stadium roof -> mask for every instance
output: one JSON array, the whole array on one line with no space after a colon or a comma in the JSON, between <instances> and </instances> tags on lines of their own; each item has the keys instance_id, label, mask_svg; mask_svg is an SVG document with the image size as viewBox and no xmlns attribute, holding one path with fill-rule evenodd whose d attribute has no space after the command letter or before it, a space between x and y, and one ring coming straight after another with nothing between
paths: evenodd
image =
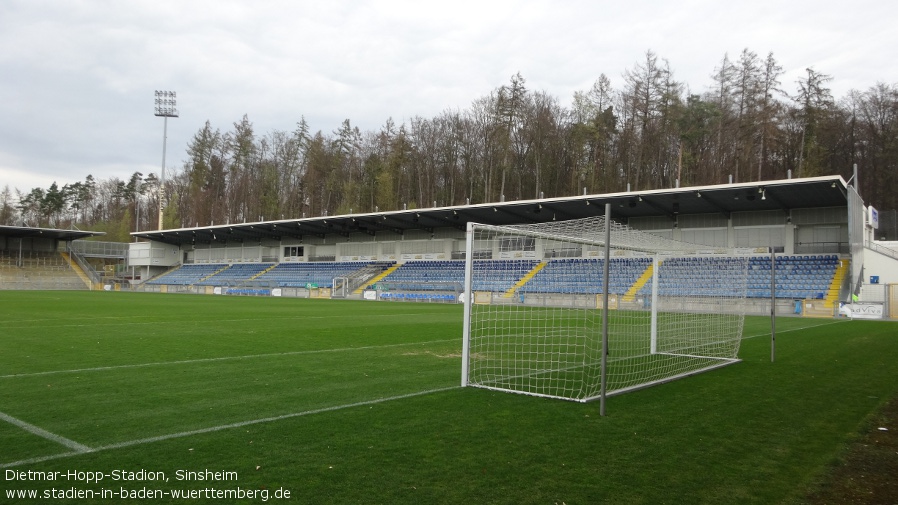
<instances>
[{"instance_id":1,"label":"stadium roof","mask_svg":"<svg viewBox=\"0 0 898 505\"><path fill-rule=\"evenodd\" d=\"M448 227L464 230L468 221L497 225L524 224L604 215L604 204L612 203L612 219L625 222L631 217L666 216L674 222L678 215L718 213L729 217L733 212L775 210L786 212L794 208L838 207L847 205L847 184L841 176L819 177L615 193L432 208L234 224L164 230L133 232L131 236L177 245L194 243L239 242L337 234L348 237L352 233L367 233L373 235L379 231L391 231L401 234L408 230L430 230Z\"/></svg>"},{"instance_id":2,"label":"stadium roof","mask_svg":"<svg viewBox=\"0 0 898 505\"><path fill-rule=\"evenodd\" d=\"M54 239L64 241L68 241L92 237L105 235L105 232L84 231L69 229L56 229L29 227L8 226L0 226L0 236L12 238L41 238Z\"/></svg>"}]
</instances>

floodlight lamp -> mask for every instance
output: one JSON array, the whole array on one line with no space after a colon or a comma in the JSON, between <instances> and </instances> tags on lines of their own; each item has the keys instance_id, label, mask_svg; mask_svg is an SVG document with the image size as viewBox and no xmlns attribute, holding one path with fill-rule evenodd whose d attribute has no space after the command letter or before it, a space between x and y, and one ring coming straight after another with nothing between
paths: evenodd
<instances>
[{"instance_id":1,"label":"floodlight lamp","mask_svg":"<svg viewBox=\"0 0 898 505\"><path fill-rule=\"evenodd\" d=\"M174 91L163 91L155 90L155 115L162 117L178 117L176 94Z\"/></svg>"}]
</instances>

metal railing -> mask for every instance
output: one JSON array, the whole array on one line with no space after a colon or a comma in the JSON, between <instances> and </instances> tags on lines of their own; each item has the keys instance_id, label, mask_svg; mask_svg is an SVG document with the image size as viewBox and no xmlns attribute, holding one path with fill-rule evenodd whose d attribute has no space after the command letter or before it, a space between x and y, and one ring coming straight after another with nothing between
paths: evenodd
<instances>
[{"instance_id":1,"label":"metal railing","mask_svg":"<svg viewBox=\"0 0 898 505\"><path fill-rule=\"evenodd\" d=\"M129 244L130 243L93 241L87 240L76 240L71 242L70 250L76 252L85 257L116 258L124 259L128 258Z\"/></svg>"},{"instance_id":2,"label":"metal railing","mask_svg":"<svg viewBox=\"0 0 898 505\"><path fill-rule=\"evenodd\" d=\"M867 242L866 247L878 253L883 255L888 256L894 259L898 259L898 252L893 249L885 247L871 241Z\"/></svg>"},{"instance_id":3,"label":"metal railing","mask_svg":"<svg viewBox=\"0 0 898 505\"><path fill-rule=\"evenodd\" d=\"M822 242L796 242L794 248L794 254L849 254L851 250L849 242Z\"/></svg>"},{"instance_id":4,"label":"metal railing","mask_svg":"<svg viewBox=\"0 0 898 505\"><path fill-rule=\"evenodd\" d=\"M102 276L93 267L89 262L87 262L80 252L75 250L70 250L69 254L72 259L88 277L93 284L98 284L102 282Z\"/></svg>"}]
</instances>

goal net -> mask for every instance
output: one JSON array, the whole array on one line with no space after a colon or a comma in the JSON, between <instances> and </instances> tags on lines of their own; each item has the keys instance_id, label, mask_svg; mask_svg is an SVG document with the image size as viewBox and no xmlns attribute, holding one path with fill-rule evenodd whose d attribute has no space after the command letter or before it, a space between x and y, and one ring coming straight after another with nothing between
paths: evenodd
<instances>
[{"instance_id":1,"label":"goal net","mask_svg":"<svg viewBox=\"0 0 898 505\"><path fill-rule=\"evenodd\" d=\"M652 385L737 362L743 324L749 257L728 250L672 241L610 221L608 231L603 217L558 222L516 226L493 226L470 223L467 231L465 281L465 308L462 385L583 402ZM603 333L607 312L607 332Z\"/></svg>"}]
</instances>

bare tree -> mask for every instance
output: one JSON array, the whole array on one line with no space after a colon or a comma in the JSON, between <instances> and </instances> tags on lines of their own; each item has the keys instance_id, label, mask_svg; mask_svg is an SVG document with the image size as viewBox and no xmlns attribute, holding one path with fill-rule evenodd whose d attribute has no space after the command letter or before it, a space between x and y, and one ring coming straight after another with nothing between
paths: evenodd
<instances>
[{"instance_id":1,"label":"bare tree","mask_svg":"<svg viewBox=\"0 0 898 505\"><path fill-rule=\"evenodd\" d=\"M817 138L818 128L834 104L830 89L825 86L833 77L818 72L811 68L806 68L807 76L798 80L798 92L793 98L798 108L799 116L803 124L800 146L797 175L800 177L804 175L816 175L820 170L822 151Z\"/></svg>"},{"instance_id":2,"label":"bare tree","mask_svg":"<svg viewBox=\"0 0 898 505\"><path fill-rule=\"evenodd\" d=\"M756 91L758 95L758 113L756 118L759 138L758 161L758 171L757 180L764 180L764 169L768 159L768 140L776 136L776 125L774 121L780 108L779 102L773 96L781 94L779 78L783 74L783 69L776 61L771 51L767 56L762 65L760 81Z\"/></svg>"}]
</instances>

